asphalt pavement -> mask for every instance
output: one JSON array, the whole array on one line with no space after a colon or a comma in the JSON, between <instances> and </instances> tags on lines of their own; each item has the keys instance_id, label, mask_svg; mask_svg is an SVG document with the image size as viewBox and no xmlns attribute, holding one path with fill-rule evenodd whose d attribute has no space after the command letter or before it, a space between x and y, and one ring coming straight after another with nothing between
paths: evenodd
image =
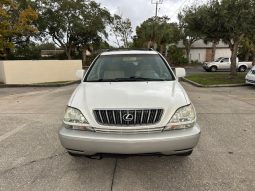
<instances>
[{"instance_id":1,"label":"asphalt pavement","mask_svg":"<svg viewBox=\"0 0 255 191\"><path fill-rule=\"evenodd\" d=\"M76 158L69 156L59 143L57 132L61 125L65 107L68 100L76 85L57 88L6 88L0 89L0 189L5 191L14 190L37 190L75 190L130 191L171 190L186 191L219 191L255 191L255 185L255 100L255 87L215 88L206 89L194 87L183 82L184 87L195 105L198 115L198 119L202 132L200 142L190 157L164 156L134 156L125 158L112 156L101 160L94 160L83 157Z\"/></svg>"}]
</instances>

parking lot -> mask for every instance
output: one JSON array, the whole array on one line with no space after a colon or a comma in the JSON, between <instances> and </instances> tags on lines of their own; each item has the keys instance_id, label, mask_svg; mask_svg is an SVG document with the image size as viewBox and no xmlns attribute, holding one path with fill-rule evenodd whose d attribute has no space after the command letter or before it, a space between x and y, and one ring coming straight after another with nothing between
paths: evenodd
<instances>
[{"instance_id":1,"label":"parking lot","mask_svg":"<svg viewBox=\"0 0 255 191\"><path fill-rule=\"evenodd\" d=\"M206 89L194 87L183 82L184 87L195 105L198 115L198 121L202 130L201 140L190 157L164 156L134 156L128 157L118 156L108 157L101 160L94 160L83 157L74 158L68 155L59 143L57 132L60 126L66 104L76 85L57 88L0 88L0 190L107 190L114 190L118 191L125 190L132 191L167 190L200 191L208 190L255 191L255 87L215 88Z\"/></svg>"}]
</instances>

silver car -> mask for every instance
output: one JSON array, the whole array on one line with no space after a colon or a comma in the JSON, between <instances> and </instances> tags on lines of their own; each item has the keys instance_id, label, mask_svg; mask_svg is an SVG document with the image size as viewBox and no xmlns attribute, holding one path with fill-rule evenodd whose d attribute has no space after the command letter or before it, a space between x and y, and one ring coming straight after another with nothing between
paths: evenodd
<instances>
[{"instance_id":1,"label":"silver car","mask_svg":"<svg viewBox=\"0 0 255 191\"><path fill-rule=\"evenodd\" d=\"M105 153L124 154L140 154L157 153L167 155L173 154L186 156L191 154L199 139L200 133L200 129L197 123L196 113L194 107L184 89L178 81L178 77L185 77L185 70L177 67L174 73L167 62L158 52L151 50L143 50L115 51L102 52L95 60L84 77L83 71L78 71L77 74L81 79L81 83L74 92L69 100L63 122L63 126L59 131L59 137L62 144L71 155L92 155Z\"/></svg>"}]
</instances>

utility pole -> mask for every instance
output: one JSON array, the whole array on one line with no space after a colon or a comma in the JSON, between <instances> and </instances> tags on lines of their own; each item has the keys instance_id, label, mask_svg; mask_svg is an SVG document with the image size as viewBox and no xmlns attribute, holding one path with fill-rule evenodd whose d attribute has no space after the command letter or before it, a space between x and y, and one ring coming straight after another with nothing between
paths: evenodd
<instances>
[{"instance_id":1,"label":"utility pole","mask_svg":"<svg viewBox=\"0 0 255 191\"><path fill-rule=\"evenodd\" d=\"M163 0L151 0L151 3L156 5L155 16L156 18L158 15L158 5L163 3Z\"/></svg>"}]
</instances>

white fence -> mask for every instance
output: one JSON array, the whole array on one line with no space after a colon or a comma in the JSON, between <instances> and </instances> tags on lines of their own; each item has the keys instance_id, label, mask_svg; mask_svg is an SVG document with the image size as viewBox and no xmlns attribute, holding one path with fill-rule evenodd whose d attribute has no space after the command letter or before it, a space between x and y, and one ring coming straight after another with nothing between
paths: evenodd
<instances>
[{"instance_id":1,"label":"white fence","mask_svg":"<svg viewBox=\"0 0 255 191\"><path fill-rule=\"evenodd\" d=\"M30 84L50 82L71 81L78 80L75 75L75 71L82 68L82 64L81 60L38 60L34 61L28 60L18 60L16 61L0 61L0 82L7 84Z\"/></svg>"}]
</instances>

